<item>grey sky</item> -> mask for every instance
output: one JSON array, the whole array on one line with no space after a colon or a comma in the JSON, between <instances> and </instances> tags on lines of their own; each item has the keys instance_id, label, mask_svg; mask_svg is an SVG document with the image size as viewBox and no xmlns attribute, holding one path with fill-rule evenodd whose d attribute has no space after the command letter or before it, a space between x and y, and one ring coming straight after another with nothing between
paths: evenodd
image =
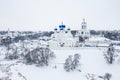
<instances>
[{"instance_id":1,"label":"grey sky","mask_svg":"<svg viewBox=\"0 0 120 80\"><path fill-rule=\"evenodd\" d=\"M98 29L102 30L111 29L109 30L118 29L116 30L120 29L120 0L0 0L0 30L7 30L8 28L8 27L12 30L52 30L62 22L62 21L68 26L72 29L80 29L82 18L86 18L87 23L88 25L88 29Z\"/></svg>"}]
</instances>

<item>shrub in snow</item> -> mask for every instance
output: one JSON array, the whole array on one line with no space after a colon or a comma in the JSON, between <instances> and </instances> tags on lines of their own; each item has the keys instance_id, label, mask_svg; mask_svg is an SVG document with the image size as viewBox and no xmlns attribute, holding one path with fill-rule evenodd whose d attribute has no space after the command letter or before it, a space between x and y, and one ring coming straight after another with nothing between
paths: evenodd
<instances>
[{"instance_id":1,"label":"shrub in snow","mask_svg":"<svg viewBox=\"0 0 120 80\"><path fill-rule=\"evenodd\" d=\"M112 64L115 59L115 57L118 55L115 54L115 50L113 46L110 46L107 51L104 55L104 56L106 60L109 64Z\"/></svg>"},{"instance_id":2,"label":"shrub in snow","mask_svg":"<svg viewBox=\"0 0 120 80\"><path fill-rule=\"evenodd\" d=\"M109 79L113 76L111 75L113 74L107 73L106 72L104 76L97 76L100 78L104 80L111 80Z\"/></svg>"},{"instance_id":3,"label":"shrub in snow","mask_svg":"<svg viewBox=\"0 0 120 80\"><path fill-rule=\"evenodd\" d=\"M64 69L68 72L72 70L78 69L76 68L78 67L80 63L79 59L80 61L80 55L79 54L75 54L74 57L74 58L73 60L71 55L69 55L69 56L65 61L64 65Z\"/></svg>"},{"instance_id":4,"label":"shrub in snow","mask_svg":"<svg viewBox=\"0 0 120 80\"><path fill-rule=\"evenodd\" d=\"M26 54L24 58L27 64L36 64L40 66L48 66L48 65L50 61L50 59L51 59L55 57L54 53L48 48L46 48L40 47L42 48L38 48L34 49Z\"/></svg>"},{"instance_id":5,"label":"shrub in snow","mask_svg":"<svg viewBox=\"0 0 120 80\"><path fill-rule=\"evenodd\" d=\"M97 80L95 75L93 74L89 74L89 73L86 75L85 76L86 79L84 80Z\"/></svg>"},{"instance_id":6,"label":"shrub in snow","mask_svg":"<svg viewBox=\"0 0 120 80\"><path fill-rule=\"evenodd\" d=\"M104 80L110 80L110 79L112 76L112 74L108 73L107 72L104 76Z\"/></svg>"}]
</instances>

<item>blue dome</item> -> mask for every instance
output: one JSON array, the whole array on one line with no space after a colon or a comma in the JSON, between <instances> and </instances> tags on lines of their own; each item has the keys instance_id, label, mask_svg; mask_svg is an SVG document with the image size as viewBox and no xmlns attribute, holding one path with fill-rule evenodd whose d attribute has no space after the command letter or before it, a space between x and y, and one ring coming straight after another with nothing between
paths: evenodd
<instances>
[{"instance_id":1,"label":"blue dome","mask_svg":"<svg viewBox=\"0 0 120 80\"><path fill-rule=\"evenodd\" d=\"M63 25L59 25L59 29L62 30L63 30L67 27L66 26L62 24Z\"/></svg>"}]
</instances>

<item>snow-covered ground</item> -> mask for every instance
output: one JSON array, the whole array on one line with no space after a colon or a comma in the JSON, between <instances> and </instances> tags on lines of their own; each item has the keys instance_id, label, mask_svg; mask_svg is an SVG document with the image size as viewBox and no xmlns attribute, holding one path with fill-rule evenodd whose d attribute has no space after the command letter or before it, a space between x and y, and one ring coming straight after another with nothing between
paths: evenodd
<instances>
[{"instance_id":1,"label":"snow-covered ground","mask_svg":"<svg viewBox=\"0 0 120 80\"><path fill-rule=\"evenodd\" d=\"M106 51L106 48L87 47L80 47L75 49L69 48L69 49L62 47L64 48L58 49L52 49L56 56L57 57L53 60L52 61L49 66L45 67L37 67L34 65L28 65L24 64L21 60L16 60L10 61L4 60L1 56L0 59L0 78L2 77L6 77L6 79L4 80L8 80L7 77L12 80L87 80L86 77L89 74L93 75L96 79L97 80L102 80L104 79L98 78L98 76L102 76L107 72L112 74L112 78L109 80L119 80L120 78L120 64L118 64L117 60L112 64L107 64L102 53ZM81 66L80 68L81 72L77 71L66 72L63 67L63 62L64 64L65 60L68 56L69 55L73 55L77 53L81 55L81 57L80 62ZM56 69L55 67L56 65Z\"/></svg>"}]
</instances>

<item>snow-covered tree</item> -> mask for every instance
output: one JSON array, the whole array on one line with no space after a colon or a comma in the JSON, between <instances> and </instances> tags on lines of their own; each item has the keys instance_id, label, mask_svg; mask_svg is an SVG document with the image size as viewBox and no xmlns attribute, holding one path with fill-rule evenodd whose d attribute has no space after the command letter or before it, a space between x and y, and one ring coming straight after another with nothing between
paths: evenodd
<instances>
[{"instance_id":1,"label":"snow-covered tree","mask_svg":"<svg viewBox=\"0 0 120 80\"><path fill-rule=\"evenodd\" d=\"M13 42L10 46L9 44L9 49L7 49L5 57L5 59L9 59L13 60L14 59L18 59L19 57L18 52L18 48Z\"/></svg>"},{"instance_id":2,"label":"snow-covered tree","mask_svg":"<svg viewBox=\"0 0 120 80\"><path fill-rule=\"evenodd\" d=\"M68 72L71 70L72 60L72 56L70 54L69 56L65 61L64 65L64 69Z\"/></svg>"},{"instance_id":3,"label":"snow-covered tree","mask_svg":"<svg viewBox=\"0 0 120 80\"><path fill-rule=\"evenodd\" d=\"M79 62L80 59L80 55L79 54L75 54L74 57L73 61L72 62L72 69L76 69L77 66L78 68L80 61Z\"/></svg>"},{"instance_id":4,"label":"snow-covered tree","mask_svg":"<svg viewBox=\"0 0 120 80\"><path fill-rule=\"evenodd\" d=\"M29 64L36 64L40 66L46 66L44 65L48 66L50 61L50 59L54 58L55 56L53 52L48 48L46 48L40 47L42 48L38 48L34 49L26 54L24 60L25 58L26 63Z\"/></svg>"},{"instance_id":5,"label":"snow-covered tree","mask_svg":"<svg viewBox=\"0 0 120 80\"><path fill-rule=\"evenodd\" d=\"M64 67L64 69L68 72L72 70L78 69L76 68L78 67L80 63L79 59L80 61L80 55L78 54L74 54L74 58L72 60L72 55L68 55L70 56L65 60Z\"/></svg>"},{"instance_id":6,"label":"snow-covered tree","mask_svg":"<svg viewBox=\"0 0 120 80\"><path fill-rule=\"evenodd\" d=\"M109 64L112 64L115 59L115 57L118 55L115 54L115 50L113 46L110 46L107 51L104 55L104 56L106 60Z\"/></svg>"},{"instance_id":7,"label":"snow-covered tree","mask_svg":"<svg viewBox=\"0 0 120 80\"><path fill-rule=\"evenodd\" d=\"M21 41L20 45L21 44L19 48L20 48L20 57L23 59L25 55L29 52L30 52L30 48L26 46L25 42L24 41Z\"/></svg>"}]
</instances>

